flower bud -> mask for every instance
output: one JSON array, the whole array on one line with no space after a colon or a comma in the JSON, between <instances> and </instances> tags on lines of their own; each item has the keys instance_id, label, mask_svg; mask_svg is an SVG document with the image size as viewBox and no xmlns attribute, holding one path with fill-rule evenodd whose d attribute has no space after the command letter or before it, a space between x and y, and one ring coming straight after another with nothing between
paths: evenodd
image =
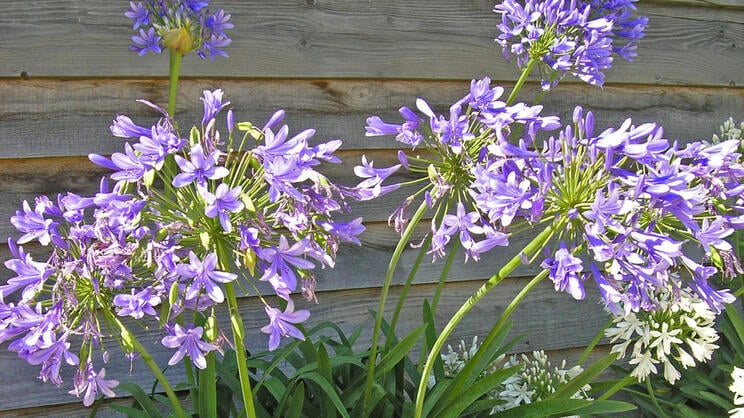
<instances>
[{"instance_id":1,"label":"flower bud","mask_svg":"<svg viewBox=\"0 0 744 418\"><path fill-rule=\"evenodd\" d=\"M187 28L181 27L179 28L171 29L165 32L162 37L164 46L182 55L184 55L194 49L194 42L192 37Z\"/></svg>"}]
</instances>

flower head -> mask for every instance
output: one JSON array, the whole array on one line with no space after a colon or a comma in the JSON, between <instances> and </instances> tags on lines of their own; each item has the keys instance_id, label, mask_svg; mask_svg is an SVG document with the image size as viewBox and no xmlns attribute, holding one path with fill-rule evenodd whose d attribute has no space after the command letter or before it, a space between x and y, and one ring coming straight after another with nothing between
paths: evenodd
<instances>
[{"instance_id":1,"label":"flower head","mask_svg":"<svg viewBox=\"0 0 744 418\"><path fill-rule=\"evenodd\" d=\"M501 45L505 59L516 56L518 67L525 68L535 62L540 66L543 88L552 88L567 72L590 84L601 86L604 82L604 72L612 66L613 53L632 61L638 40L643 37L647 18L633 16L634 0L573 0L529 0L522 2L515 0L505 0L494 7L494 12L501 14L501 22L498 26L500 33L496 40Z\"/></svg>"},{"instance_id":2,"label":"flower head","mask_svg":"<svg viewBox=\"0 0 744 418\"><path fill-rule=\"evenodd\" d=\"M231 16L220 9L213 13L208 12L208 1L174 0L146 0L142 1L130 1L130 9L125 12L125 16L133 21L133 30L139 29L139 34L132 37L133 44L130 48L141 56L148 52L161 53L163 49L170 49L182 55L194 50L204 60L208 55L212 61L219 55L228 56L222 48L230 44L231 40L226 34L225 30L232 28L233 24L229 22Z\"/></svg>"},{"instance_id":3,"label":"flower head","mask_svg":"<svg viewBox=\"0 0 744 418\"><path fill-rule=\"evenodd\" d=\"M281 337L293 337L304 341L304 336L300 330L296 328L293 324L298 324L308 319L310 315L310 311L304 310L294 311L294 304L290 299L284 311L268 306L265 307L269 320L269 324L261 328L262 332L269 334L269 350L273 350L278 347Z\"/></svg>"},{"instance_id":4,"label":"flower head","mask_svg":"<svg viewBox=\"0 0 744 418\"><path fill-rule=\"evenodd\" d=\"M112 389L118 386L118 380L105 380L106 373L104 367L97 372L95 372L91 363L87 363L85 367L78 370L75 376L75 388L69 393L78 396L84 392L83 401L84 406L91 406L99 393L103 394L110 397L116 397Z\"/></svg>"},{"instance_id":5,"label":"flower head","mask_svg":"<svg viewBox=\"0 0 744 418\"><path fill-rule=\"evenodd\" d=\"M204 331L202 327L182 327L178 324L174 324L171 328L171 333L160 341L165 347L172 348L177 348L177 350L169 360L168 364L172 366L176 364L187 354L194 365L200 369L204 369L207 365L204 353L214 350L217 347L202 340L203 333Z\"/></svg>"},{"instance_id":6,"label":"flower head","mask_svg":"<svg viewBox=\"0 0 744 418\"><path fill-rule=\"evenodd\" d=\"M94 363L108 360L110 353L104 350L103 338L116 338L129 358L138 355L131 341L125 338L117 318L130 317L136 322L155 316L168 334L161 341L167 347L176 349L170 360L171 366L187 355L198 368L206 367L204 353L216 349L221 324L210 316L211 308L226 301L226 285L272 290L288 303L289 310L277 312L267 305L272 349L285 337L303 337L295 325L310 316L308 310L293 311L292 294L315 300L316 266L333 267L342 242L360 243L358 236L364 229L361 218L342 223L333 216L348 210L345 191L318 171L323 163L339 163L334 153L341 145L341 140L308 142L315 132L312 128L291 136L286 125L273 131L285 112L277 111L261 131L248 122L235 122L233 113L228 111L227 135L220 135L217 120L229 103L219 88L202 93L203 114L185 139L172 118L158 105L142 101L163 116L150 127L142 126L121 114L112 121L111 134L132 140L110 157L91 155L89 159L113 172L101 180L99 191L88 197L66 192L53 200L45 196L23 204L10 221L20 231L17 238L8 240L11 257L3 263L14 275L0 286L0 342L29 363L40 367L40 379L61 385L64 367L78 365L73 394L82 395L87 406L100 394L111 396L116 382L107 379ZM131 15L139 22L138 30L156 20L133 1ZM44 258L35 257L18 244L37 243L49 247ZM178 3L197 14L206 11L206 0ZM227 16L218 15L208 23L217 29L228 29ZM204 319L206 327L182 325Z\"/></svg>"},{"instance_id":7,"label":"flower head","mask_svg":"<svg viewBox=\"0 0 744 418\"><path fill-rule=\"evenodd\" d=\"M643 382L649 375L659 373L658 365L663 366L663 376L672 385L682 376L677 367L695 367L695 361L704 362L710 359L713 351L718 346L713 343L719 338L714 326L715 315L705 303L693 293L686 289L676 298L669 293L666 299L660 301L656 309L652 311L630 312L613 316L614 325L604 333L613 345L612 352L618 353L621 358L625 356L629 347L631 351L629 364L634 365L631 375Z\"/></svg>"}]
</instances>

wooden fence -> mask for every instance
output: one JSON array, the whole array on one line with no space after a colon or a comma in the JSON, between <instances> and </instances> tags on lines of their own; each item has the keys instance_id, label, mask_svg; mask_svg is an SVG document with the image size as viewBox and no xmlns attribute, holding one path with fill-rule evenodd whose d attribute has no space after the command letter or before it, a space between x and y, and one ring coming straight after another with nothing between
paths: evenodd
<instances>
[{"instance_id":1,"label":"wooden fence","mask_svg":"<svg viewBox=\"0 0 744 418\"><path fill-rule=\"evenodd\" d=\"M286 109L290 129L317 128L316 138L343 138L342 164L329 173L338 183L355 184L351 169L365 152L381 165L395 160L394 141L364 138L365 117L373 114L395 119L397 108L422 97L440 111L467 91L469 79L486 75L507 87L515 81L518 72L501 58L501 50L494 42L498 17L492 13L493 0L446 1L442 0L212 0L232 15L230 58L205 63L193 55L185 57L176 118L187 125L199 119L201 89L222 87L238 117L262 123L276 108ZM116 114L126 114L145 125L156 117L134 99L167 102L167 56L137 56L128 50L131 26L123 14L129 2L106 0L6 0L0 19L0 237L17 236L8 220L24 199L70 191L87 195L97 190L98 179L106 172L87 161L88 153L108 154L121 150L123 142L111 136L107 127ZM638 11L649 18L649 27L634 64L617 60L602 90L567 80L544 99L545 113L568 116L576 103L594 111L599 128L618 124L630 116L636 122L661 122L669 139L708 139L726 117L744 121L744 6L740 0L643 0ZM348 330L371 321L368 311L376 309L382 278L397 237L385 224L390 211L403 196L398 193L373 203L355 205L353 216L363 216L368 230L362 235L363 246L343 246L336 269L320 271L318 286L319 305L312 306L311 325L331 318ZM515 315L515 333L528 335L516 348L517 352L543 348L569 353L586 345L606 320L594 291L581 303L545 284L532 293ZM38 368L30 366L3 347L0 357L0 416L74 416L86 414L80 403L63 390L37 380ZM508 249L493 252L479 263L455 263L437 317L442 322L520 246L517 241ZM453 335L453 341L483 334L536 268L524 267L486 298ZM403 331L419 324L421 300L432 295L442 265L424 263L404 312ZM250 298L242 299L251 349L265 348L266 336L257 331L266 321L261 304ZM135 363L135 374L129 375L130 362L115 357L107 367L108 376L149 385L151 377L143 363ZM154 356L164 365L171 351L158 344L161 334L143 330L140 337L152 346ZM394 282L400 285L413 263L417 251L405 252ZM528 84L523 98L535 97L539 88ZM0 259L7 259L10 251L0 243ZM10 271L0 268L0 282L12 276Z\"/></svg>"}]
</instances>

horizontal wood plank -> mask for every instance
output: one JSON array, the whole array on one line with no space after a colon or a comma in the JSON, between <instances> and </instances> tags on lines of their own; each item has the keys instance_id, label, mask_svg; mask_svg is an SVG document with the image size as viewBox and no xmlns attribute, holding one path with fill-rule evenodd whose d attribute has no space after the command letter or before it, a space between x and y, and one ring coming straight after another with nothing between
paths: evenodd
<instances>
[{"instance_id":1,"label":"horizontal wood plank","mask_svg":"<svg viewBox=\"0 0 744 418\"><path fill-rule=\"evenodd\" d=\"M193 54L187 56L183 67L184 75L259 77L467 79L485 74L504 79L515 79L516 70L501 58L501 52L493 41L497 33L498 16L491 12L494 1L478 0L465 2L431 1L301 0L277 2L226 0L213 4L230 12L236 27L229 32L234 42L226 49L232 57L204 63ZM0 19L0 28L4 41L1 51L5 59L0 60L0 77L88 77L167 76L168 59L163 56L137 56L128 50L132 29L123 14L127 2L56 0L35 1L9 0ZM638 4L639 11L650 18L648 34L639 47L639 58L631 64L616 60L616 69L609 74L608 81L614 83L709 85L744 85L740 64L744 58L744 10L692 7L684 5Z\"/></svg>"},{"instance_id":2,"label":"horizontal wood plank","mask_svg":"<svg viewBox=\"0 0 744 418\"><path fill-rule=\"evenodd\" d=\"M525 336L510 352L523 352L538 349L557 350L581 347L589 343L607 320L597 301L597 291L590 290L585 301L574 301L569 295L556 293L550 283L542 283L525 300L513 315L514 327L510 337ZM35 378L39 369L17 358L14 353L3 349L0 353L0 384L4 389L0 394L0 411L30 407L75 402L75 398L66 393L72 380L70 374L66 375L64 386L61 390L50 384L43 384ZM347 333L360 326L366 327L359 340L359 347L369 346L371 339L369 310L377 310L379 289L359 289L319 293L320 304L316 305L298 301L298 308L309 308L313 314L307 323L308 329L327 320L332 320ZM449 340L454 344L463 339L469 341L475 336L484 337L509 302L526 283L526 279L508 279L486 296L468 315ZM267 322L262 304L254 298L243 298L241 302L241 314L245 320L248 349L255 353L265 349L268 338L258 330ZM107 377L124 381L132 381L149 388L152 382L151 374L141 359L134 362L134 375L129 375L130 362L120 357L116 348L112 346L111 361L106 365ZM421 307L424 298L432 299L435 285L419 285L412 288L401 315L400 336L421 324ZM449 284L442 296L437 314L437 322L443 325L454 312L482 282L476 281ZM160 365L164 366L173 352L158 343L163 334L157 330L148 331L132 328ZM166 374L176 382L184 379L182 366L170 367ZM389 320L400 289L396 286L391 291L386 313ZM223 311L219 323L229 326Z\"/></svg>"},{"instance_id":3,"label":"horizontal wood plank","mask_svg":"<svg viewBox=\"0 0 744 418\"><path fill-rule=\"evenodd\" d=\"M449 105L468 93L468 83L460 81L284 80L195 79L182 81L179 92L179 108L176 118L185 130L201 121L202 106L199 99L204 89L223 88L238 121L249 120L261 126L276 109L286 109L285 121L293 133L308 128L316 129L316 141L339 138L345 141L342 150L396 148L400 145L391 138L364 137L366 117L376 114L393 123L401 119L396 110L402 106L415 107L416 97L425 98L437 112L446 113ZM117 114L125 114L146 127L155 122L159 114L135 99L144 99L157 103L167 102L167 84L161 81L113 80L87 80L65 81L43 80L13 81L0 81L0 98L7 98L0 108L0 165L3 158L86 156L90 153L109 154L123 149L124 140L111 136L109 126ZM559 85L555 91L547 94L543 101L545 115L559 114L566 121L577 104L594 111L597 128L616 126L629 116L638 123L654 121L664 126L667 138L685 141L709 138L725 118L744 119L744 88L711 88L631 86L607 86L602 89L581 85ZM520 100L531 102L537 96L539 87L530 84L522 92Z\"/></svg>"}]
</instances>

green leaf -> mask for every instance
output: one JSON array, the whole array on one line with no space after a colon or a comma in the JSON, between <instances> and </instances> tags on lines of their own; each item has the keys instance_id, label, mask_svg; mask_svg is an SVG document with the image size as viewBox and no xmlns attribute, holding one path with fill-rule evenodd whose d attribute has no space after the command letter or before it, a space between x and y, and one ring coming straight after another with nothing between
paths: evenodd
<instances>
[{"instance_id":1,"label":"green leaf","mask_svg":"<svg viewBox=\"0 0 744 418\"><path fill-rule=\"evenodd\" d=\"M375 371L375 377L379 377L381 375L386 373L390 370L404 358L409 354L414 345L418 342L421 336L428 325L424 324L409 333L406 337L393 347L392 347L390 351L383 356Z\"/></svg>"},{"instance_id":2,"label":"green leaf","mask_svg":"<svg viewBox=\"0 0 744 418\"><path fill-rule=\"evenodd\" d=\"M423 321L427 326L425 334L425 345L426 349L422 348L422 352L433 346L435 344L437 337L436 327L434 317L428 300L424 300L423 307ZM433 366L433 374L437 382L445 377L444 370L444 365L440 355L436 357Z\"/></svg>"},{"instance_id":3,"label":"green leaf","mask_svg":"<svg viewBox=\"0 0 744 418\"><path fill-rule=\"evenodd\" d=\"M432 416L437 416L445 418L448 417L460 416L465 409L478 400L498 385L511 376L522 367L518 365L509 368L501 369L476 381L455 399L454 402L448 404L441 412L437 410L432 411Z\"/></svg>"},{"instance_id":4,"label":"green leaf","mask_svg":"<svg viewBox=\"0 0 744 418\"><path fill-rule=\"evenodd\" d=\"M739 341L744 342L744 320L741 315L732 304L726 304L725 311L726 317L735 330Z\"/></svg>"},{"instance_id":5,"label":"green leaf","mask_svg":"<svg viewBox=\"0 0 744 418\"><path fill-rule=\"evenodd\" d=\"M595 400L575 399L550 399L519 406L502 411L497 412L493 417L502 418L543 418L552 416L589 414L604 414L624 412L635 409L634 406L625 402L605 400L599 401Z\"/></svg>"},{"instance_id":6,"label":"green leaf","mask_svg":"<svg viewBox=\"0 0 744 418\"><path fill-rule=\"evenodd\" d=\"M324 376L319 373L313 372L301 375L300 378L309 380L316 384L326 395L322 398L329 400L338 412L344 417L349 418L349 414L341 399L329 380ZM324 418L330 416L328 411L322 414Z\"/></svg>"},{"instance_id":7,"label":"green leaf","mask_svg":"<svg viewBox=\"0 0 744 418\"><path fill-rule=\"evenodd\" d=\"M156 417L161 417L162 415L153 401L139 385L129 382L121 382L117 387L131 394L147 415L145 416Z\"/></svg>"},{"instance_id":8,"label":"green leaf","mask_svg":"<svg viewBox=\"0 0 744 418\"><path fill-rule=\"evenodd\" d=\"M707 391L702 391L698 393L699 398L706 400L711 403L720 408L724 411L728 411L734 408L734 404L722 397Z\"/></svg>"},{"instance_id":9,"label":"green leaf","mask_svg":"<svg viewBox=\"0 0 744 418\"><path fill-rule=\"evenodd\" d=\"M150 418L150 416L145 412L141 410L130 407L124 406L122 405L110 404L109 407L110 408L125 415L130 418Z\"/></svg>"},{"instance_id":10,"label":"green leaf","mask_svg":"<svg viewBox=\"0 0 744 418\"><path fill-rule=\"evenodd\" d=\"M226 365L227 361L227 356L223 362L216 362L215 366L217 377L235 393L237 394L241 393L241 389L240 382L236 376L237 372ZM228 353L233 352L229 350L226 354Z\"/></svg>"},{"instance_id":11,"label":"green leaf","mask_svg":"<svg viewBox=\"0 0 744 418\"><path fill-rule=\"evenodd\" d=\"M592 400L589 405L578 409L574 411L574 415L585 416L589 416L605 414L616 414L621 412L625 412L637 409L637 407L627 402L608 400Z\"/></svg>"},{"instance_id":12,"label":"green leaf","mask_svg":"<svg viewBox=\"0 0 744 418\"><path fill-rule=\"evenodd\" d=\"M332 393L337 397L337 395L334 389L331 385L333 381L331 366L331 363L326 349L322 342L319 342L317 347L318 369L317 367L318 373L324 379ZM327 416L331 416L331 408L333 404L328 393L328 389L321 385L321 387L327 394L327 396L321 396L320 399L321 415L325 417ZM339 402L343 409L343 404L341 404L339 398Z\"/></svg>"},{"instance_id":13,"label":"green leaf","mask_svg":"<svg viewBox=\"0 0 744 418\"><path fill-rule=\"evenodd\" d=\"M304 402L305 398L305 387L303 382L299 382L296 388L292 392L286 414L282 415L283 418L299 418L301 415Z\"/></svg>"},{"instance_id":14,"label":"green leaf","mask_svg":"<svg viewBox=\"0 0 744 418\"><path fill-rule=\"evenodd\" d=\"M287 386L281 381L277 379L267 379L263 386L274 398L278 403L283 399L287 392Z\"/></svg>"},{"instance_id":15,"label":"green leaf","mask_svg":"<svg viewBox=\"0 0 744 418\"><path fill-rule=\"evenodd\" d=\"M439 398L432 408L439 410L454 401L476 381L482 373L499 355L504 353L521 339L521 337L515 339L504 345L501 345L511 330L512 322L508 321L493 338L491 344L482 344L479 348L476 354L454 378L452 388Z\"/></svg>"},{"instance_id":16,"label":"green leaf","mask_svg":"<svg viewBox=\"0 0 744 418\"><path fill-rule=\"evenodd\" d=\"M553 394L549 395L546 399L550 399L569 398L582 389L585 385L590 383L595 378L602 373L616 361L617 357L617 353L611 353L606 356L598 360L588 367L578 375L572 379L566 384L557 389Z\"/></svg>"}]
</instances>

